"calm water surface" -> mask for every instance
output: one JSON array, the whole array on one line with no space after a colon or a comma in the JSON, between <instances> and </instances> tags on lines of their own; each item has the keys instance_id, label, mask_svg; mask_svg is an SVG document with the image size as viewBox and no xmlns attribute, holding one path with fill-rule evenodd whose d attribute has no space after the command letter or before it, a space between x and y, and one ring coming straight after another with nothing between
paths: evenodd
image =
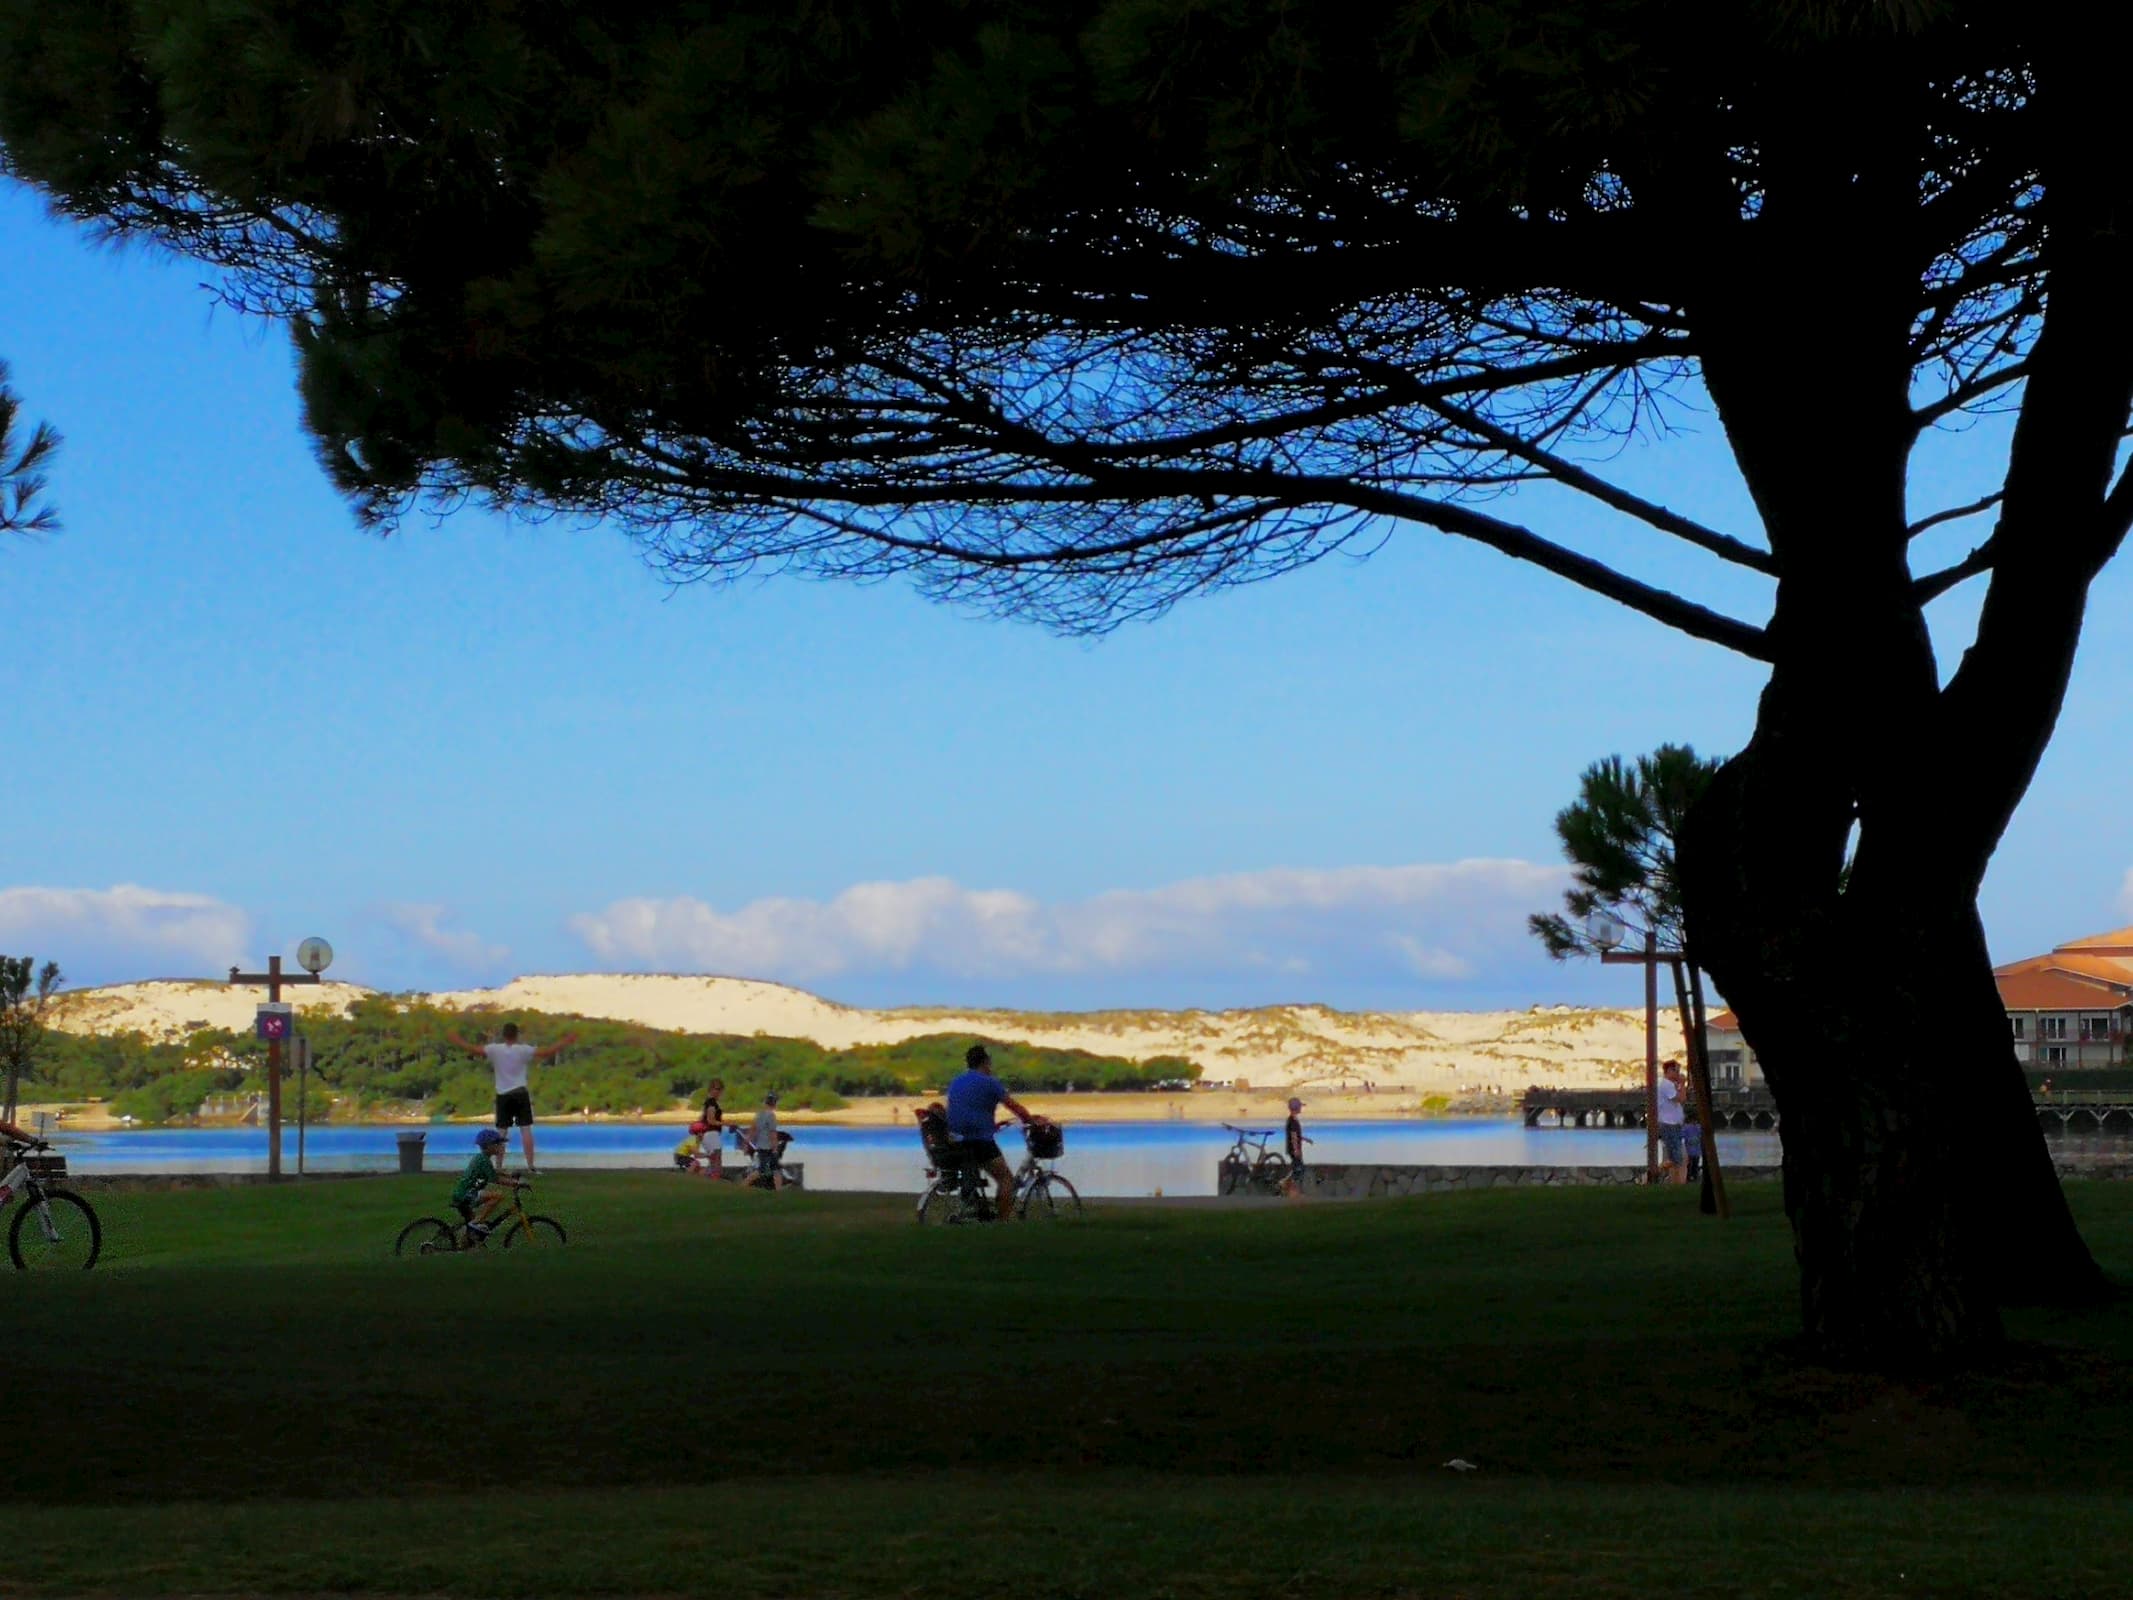
<instances>
[{"instance_id":1,"label":"calm water surface","mask_svg":"<svg viewBox=\"0 0 2133 1600\"><path fill-rule=\"evenodd\" d=\"M1322 1162L1466 1165L1635 1165L1643 1159L1642 1131L1526 1129L1517 1118L1390 1122L1309 1123L1309 1157ZM1091 1196L1204 1195L1216 1192L1216 1168L1234 1138L1219 1126L1178 1122L1068 1125L1066 1153L1056 1166ZM65 1134L60 1139L73 1167L86 1172L263 1172L267 1164L267 1134L254 1128L189 1128ZM807 1187L843 1190L919 1190L924 1164L915 1128L798 1125L788 1159L804 1163ZM404 1132L424 1132L427 1171L454 1172L474 1148L475 1125L357 1124L309 1128L303 1144L307 1171L392 1170L397 1164L397 1137ZM537 1128L537 1151L542 1168L666 1167L685 1126L677 1119L663 1122L545 1123ZM1780 1154L1774 1133L1723 1135L1720 1159L1732 1165L1775 1165ZM284 1170L296 1170L296 1130L283 1130ZM1019 1159L1019 1141L1002 1142L1011 1159Z\"/></svg>"}]
</instances>

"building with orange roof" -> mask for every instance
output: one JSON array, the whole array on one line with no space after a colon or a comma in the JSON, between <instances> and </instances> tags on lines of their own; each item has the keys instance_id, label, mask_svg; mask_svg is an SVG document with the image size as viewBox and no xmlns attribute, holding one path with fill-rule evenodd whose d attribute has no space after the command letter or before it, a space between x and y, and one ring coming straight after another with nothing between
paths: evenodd
<instances>
[{"instance_id":1,"label":"building with orange roof","mask_svg":"<svg viewBox=\"0 0 2133 1600\"><path fill-rule=\"evenodd\" d=\"M1742 1034L1737 1017L1729 1010L1722 1010L1706 1016L1705 1033L1706 1055L1714 1091L1761 1086L1765 1081L1754 1052Z\"/></svg>"},{"instance_id":2,"label":"building with orange roof","mask_svg":"<svg viewBox=\"0 0 2133 1600\"><path fill-rule=\"evenodd\" d=\"M2133 926L2069 941L2044 954L1997 966L1994 972L2017 1058L2025 1067L2080 1069L2125 1065L2133 1054ZM1765 1082L1758 1062L1731 1010L1721 1010L1707 1018L1705 1037L1714 1089L1751 1087Z\"/></svg>"},{"instance_id":3,"label":"building with orange roof","mask_svg":"<svg viewBox=\"0 0 2133 1600\"><path fill-rule=\"evenodd\" d=\"M2065 942L2044 955L2027 958L1994 969L2018 1060L2026 1066L2080 1069L2122 1065L2127 1059L2127 1041L2133 1030L2133 926Z\"/></svg>"}]
</instances>

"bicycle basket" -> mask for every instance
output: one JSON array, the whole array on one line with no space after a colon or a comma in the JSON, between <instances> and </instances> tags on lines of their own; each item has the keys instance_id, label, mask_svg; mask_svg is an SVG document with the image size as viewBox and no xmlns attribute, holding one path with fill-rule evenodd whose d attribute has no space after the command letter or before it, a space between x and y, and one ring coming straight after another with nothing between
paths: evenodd
<instances>
[{"instance_id":1,"label":"bicycle basket","mask_svg":"<svg viewBox=\"0 0 2133 1600\"><path fill-rule=\"evenodd\" d=\"M1064 1143L1063 1129L1055 1124L1032 1124L1024 1130L1027 1147L1031 1156L1040 1159L1055 1159L1063 1155Z\"/></svg>"}]
</instances>

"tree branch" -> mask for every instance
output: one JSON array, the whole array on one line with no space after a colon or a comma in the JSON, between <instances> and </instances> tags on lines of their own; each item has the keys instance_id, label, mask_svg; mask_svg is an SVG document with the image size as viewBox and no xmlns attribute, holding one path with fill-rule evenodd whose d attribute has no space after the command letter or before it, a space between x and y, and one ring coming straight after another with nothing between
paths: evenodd
<instances>
[{"instance_id":1,"label":"tree branch","mask_svg":"<svg viewBox=\"0 0 2133 1600\"><path fill-rule=\"evenodd\" d=\"M1972 516L1998 505L2005 497L2004 488L1965 505L1946 509L1929 515L1910 524L1907 530L1912 539L1938 525Z\"/></svg>"},{"instance_id":2,"label":"tree branch","mask_svg":"<svg viewBox=\"0 0 2133 1600\"><path fill-rule=\"evenodd\" d=\"M1774 576L1780 570L1775 556L1626 491L1578 465L1488 421L1475 412L1435 398L1417 396L1426 407L1476 434L1502 451L1544 469L1549 478L1725 560Z\"/></svg>"},{"instance_id":3,"label":"tree branch","mask_svg":"<svg viewBox=\"0 0 2133 1600\"><path fill-rule=\"evenodd\" d=\"M1926 604L1969 578L1991 570L1996 564L1998 553L1995 535L1973 549L1963 560L1940 571L1915 580L1911 592L1920 606Z\"/></svg>"},{"instance_id":4,"label":"tree branch","mask_svg":"<svg viewBox=\"0 0 2133 1600\"><path fill-rule=\"evenodd\" d=\"M1912 409L1911 416L1914 430L1922 432L1946 416L1962 410L1988 395L2028 377L2032 367L2026 359L1991 371L1969 382L1956 385L1939 399L1926 406Z\"/></svg>"}]
</instances>

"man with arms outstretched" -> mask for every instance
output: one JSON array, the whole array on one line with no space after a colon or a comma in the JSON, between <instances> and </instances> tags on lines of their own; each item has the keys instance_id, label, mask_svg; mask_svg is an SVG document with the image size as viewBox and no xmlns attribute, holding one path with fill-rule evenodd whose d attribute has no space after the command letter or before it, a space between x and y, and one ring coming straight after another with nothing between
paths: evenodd
<instances>
[{"instance_id":1,"label":"man with arms outstretched","mask_svg":"<svg viewBox=\"0 0 2133 1600\"><path fill-rule=\"evenodd\" d=\"M453 1031L446 1036L454 1046L486 1059L493 1069L495 1092L495 1127L504 1131L516 1124L520 1129L526 1170L531 1175L535 1169L534 1121L528 1085L529 1067L534 1063L551 1059L576 1040L573 1033L548 1046L538 1048L520 1041L517 1023L507 1023L500 1029L501 1041L485 1044L469 1042Z\"/></svg>"}]
</instances>

